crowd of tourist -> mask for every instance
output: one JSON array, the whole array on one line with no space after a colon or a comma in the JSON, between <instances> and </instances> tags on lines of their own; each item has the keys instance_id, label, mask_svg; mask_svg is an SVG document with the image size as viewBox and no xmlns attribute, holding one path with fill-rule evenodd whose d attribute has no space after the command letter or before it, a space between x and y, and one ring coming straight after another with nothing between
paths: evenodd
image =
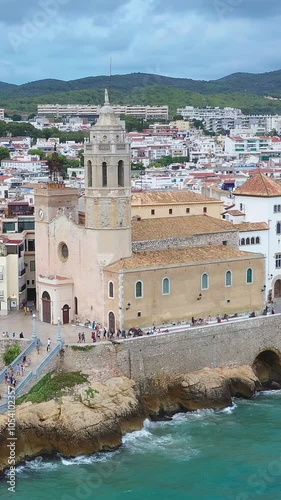
<instances>
[{"instance_id":1,"label":"crowd of tourist","mask_svg":"<svg viewBox=\"0 0 281 500\"><path fill-rule=\"evenodd\" d=\"M17 378L15 377L23 377L24 375L25 368L30 366L31 364L31 359L25 355L24 355L21 361L12 366L12 364L8 367L4 377L5 378L5 382L8 386L10 388L15 388L17 383Z\"/></svg>"}]
</instances>

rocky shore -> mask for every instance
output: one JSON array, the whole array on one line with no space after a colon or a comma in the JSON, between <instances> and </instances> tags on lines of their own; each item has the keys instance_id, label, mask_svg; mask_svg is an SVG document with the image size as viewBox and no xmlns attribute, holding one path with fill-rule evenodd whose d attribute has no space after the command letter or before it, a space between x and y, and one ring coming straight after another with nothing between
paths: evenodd
<instances>
[{"instance_id":1,"label":"rocky shore","mask_svg":"<svg viewBox=\"0 0 281 500\"><path fill-rule=\"evenodd\" d=\"M73 392L58 399L38 404L25 403L16 407L16 463L43 454L52 454L58 452L68 457L73 457L83 454L90 454L100 451L112 450L122 444L122 436L128 432L141 429L146 417L154 420L168 418L178 412L192 411L205 408L220 409L231 405L233 397L251 398L257 390L261 390L262 385L250 366L242 366L235 368L222 368L212 369L208 368L173 378L161 378L148 381L145 388L138 387L133 381L125 377L112 378L103 383L90 380L85 386L78 386ZM8 466L8 423L6 415L0 415L0 472Z\"/></svg>"}]
</instances>

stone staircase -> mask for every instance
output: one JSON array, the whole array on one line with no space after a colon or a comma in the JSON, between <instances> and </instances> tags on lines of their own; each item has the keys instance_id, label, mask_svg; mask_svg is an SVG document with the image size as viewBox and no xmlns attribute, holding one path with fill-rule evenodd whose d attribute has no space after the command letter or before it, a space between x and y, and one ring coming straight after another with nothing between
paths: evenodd
<instances>
[{"instance_id":1,"label":"stone staircase","mask_svg":"<svg viewBox=\"0 0 281 500\"><path fill-rule=\"evenodd\" d=\"M17 363L22 361L23 355L26 354L26 358L30 358L31 362L29 366L25 367L23 376L15 376L17 382L16 387L16 399L30 390L32 386L36 384L44 375L54 369L56 362L56 358L63 346L63 342L58 342L56 346L52 350L47 353L45 348L40 347L40 352L38 355L35 344L35 339L30 344L19 356L12 364L14 370ZM7 370L6 368L0 371L0 393L1 397L0 404L0 414L7 411L8 393L8 386L5 382L4 375Z\"/></svg>"},{"instance_id":2,"label":"stone staircase","mask_svg":"<svg viewBox=\"0 0 281 500\"><path fill-rule=\"evenodd\" d=\"M40 353L38 354L35 347L27 356L27 358L30 358L31 362L30 366L25 367L23 376L17 375L16 376L16 371L14 375L14 376L16 380L16 388L20 383L29 373L34 371L44 359L46 356L46 350L40 349ZM2 402L7 398L8 386L5 382L6 381L1 381L0 386L0 392L1 398L0 402ZM15 367L14 370L15 372Z\"/></svg>"}]
</instances>

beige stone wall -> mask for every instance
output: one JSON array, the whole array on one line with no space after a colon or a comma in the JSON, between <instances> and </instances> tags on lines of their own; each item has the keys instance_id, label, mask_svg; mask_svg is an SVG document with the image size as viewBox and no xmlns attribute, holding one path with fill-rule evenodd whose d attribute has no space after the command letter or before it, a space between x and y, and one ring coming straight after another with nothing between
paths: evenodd
<instances>
[{"instance_id":1,"label":"beige stone wall","mask_svg":"<svg viewBox=\"0 0 281 500\"><path fill-rule=\"evenodd\" d=\"M192 316L205 318L209 315L214 316L225 313L230 314L243 311L262 310L264 303L264 295L261 290L264 284L264 256L253 257L245 259L214 263L209 263L170 267L169 269L161 269L125 272L124 277L124 286L122 299L111 302L105 296L105 309L115 311L116 318L120 317L120 310L123 314L123 323L120 327L128 328L134 326L142 327L152 325L152 323L159 324L182 320L190 320ZM105 282L112 280L115 285L115 290L118 290L118 273L105 272ZM201 276L205 271L209 274L210 285L208 290L201 290ZM162 280L166 277L170 278L170 295L162 295ZM135 298L135 283L140 279L143 283L143 298ZM254 271L254 284L246 284L246 271L250 266ZM233 285L229 287L225 287L225 274L228 270L232 271ZM198 300L200 292L203 298Z\"/></svg>"},{"instance_id":2,"label":"beige stone wall","mask_svg":"<svg viewBox=\"0 0 281 500\"><path fill-rule=\"evenodd\" d=\"M207 201L202 203L187 203L181 204L159 205L143 205L132 203L131 211L132 217L139 216L143 219L184 216L195 215L200 215L204 214L204 208L207 207L207 215L217 218L221 219L221 214L223 211L223 202L217 201ZM151 210L155 211L154 215L151 214ZM171 208L172 210L172 214L168 213ZM189 209L189 213L186 213L186 209Z\"/></svg>"},{"instance_id":3,"label":"beige stone wall","mask_svg":"<svg viewBox=\"0 0 281 500\"><path fill-rule=\"evenodd\" d=\"M202 327L191 327L179 333L157 334L123 341L116 345L110 345L106 343L97 343L91 351L83 352L74 350L70 347L65 346L65 356L61 368L67 371L82 370L101 370L105 373L128 376L140 384L143 390L150 380L155 377L165 382L165 377L173 377L208 367L210 368L252 365L257 355L264 350L271 349L281 352L281 328L280 315L270 315L257 318L248 319Z\"/></svg>"}]
</instances>

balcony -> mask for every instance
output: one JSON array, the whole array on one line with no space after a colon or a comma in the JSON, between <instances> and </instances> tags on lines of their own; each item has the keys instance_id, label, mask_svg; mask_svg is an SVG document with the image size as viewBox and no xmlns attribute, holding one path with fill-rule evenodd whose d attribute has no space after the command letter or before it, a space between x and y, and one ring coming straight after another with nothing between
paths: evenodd
<instances>
[{"instance_id":1,"label":"balcony","mask_svg":"<svg viewBox=\"0 0 281 500\"><path fill-rule=\"evenodd\" d=\"M26 270L24 267L21 271L20 269L19 272L18 276L21 277L26 274Z\"/></svg>"},{"instance_id":2,"label":"balcony","mask_svg":"<svg viewBox=\"0 0 281 500\"><path fill-rule=\"evenodd\" d=\"M26 284L25 284L21 286L19 290L19 293L23 293L26 288Z\"/></svg>"},{"instance_id":3,"label":"balcony","mask_svg":"<svg viewBox=\"0 0 281 500\"><path fill-rule=\"evenodd\" d=\"M110 149L110 144L100 144L98 147L99 150L102 151L110 151L111 147Z\"/></svg>"},{"instance_id":4,"label":"balcony","mask_svg":"<svg viewBox=\"0 0 281 500\"><path fill-rule=\"evenodd\" d=\"M3 281L4 279L3 273L0 273L0 281Z\"/></svg>"}]
</instances>

